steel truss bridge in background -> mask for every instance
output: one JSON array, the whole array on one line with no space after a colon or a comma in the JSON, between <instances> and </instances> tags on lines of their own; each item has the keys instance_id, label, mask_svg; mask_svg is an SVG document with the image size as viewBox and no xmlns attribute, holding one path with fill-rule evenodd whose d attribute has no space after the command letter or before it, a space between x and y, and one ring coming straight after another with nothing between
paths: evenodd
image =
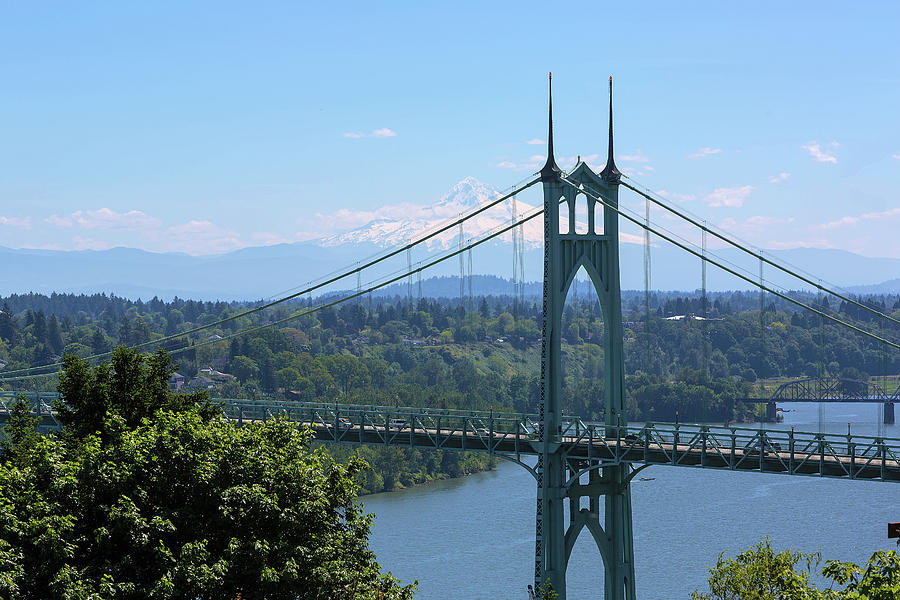
<instances>
[{"instance_id":1,"label":"steel truss bridge in background","mask_svg":"<svg viewBox=\"0 0 900 600\"><path fill-rule=\"evenodd\" d=\"M883 424L895 424L894 404L900 400L900 388L889 394L880 386L872 382L843 378L809 378L782 383L769 397L755 397L739 398L738 401L749 403L766 403L766 420L773 423L777 417L777 404L803 402L828 403L842 402L857 403L883 403Z\"/></svg>"}]
</instances>

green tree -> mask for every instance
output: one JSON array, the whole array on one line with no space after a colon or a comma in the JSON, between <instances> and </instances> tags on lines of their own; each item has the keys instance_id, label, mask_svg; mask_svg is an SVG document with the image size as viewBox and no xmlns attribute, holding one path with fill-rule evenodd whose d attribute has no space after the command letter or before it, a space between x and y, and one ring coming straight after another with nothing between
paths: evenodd
<instances>
[{"instance_id":1,"label":"green tree","mask_svg":"<svg viewBox=\"0 0 900 600\"><path fill-rule=\"evenodd\" d=\"M68 410L66 427L83 434L52 438L14 432L32 427L22 418L12 433L14 458L0 461L0 598L47 599L232 599L238 597L284 599L409 599L414 587L404 587L381 570L367 544L372 519L358 504L355 477L368 467L358 456L338 465L323 449L310 450L311 433L281 419L243 427L162 394L157 384L171 366L164 354L135 358L136 351L119 348L112 364L89 368L79 359L68 358L60 380L69 386L66 399L84 410ZM116 436L92 433L100 409L120 427ZM132 420L140 411L145 414L135 425Z\"/></svg>"},{"instance_id":2,"label":"green tree","mask_svg":"<svg viewBox=\"0 0 900 600\"><path fill-rule=\"evenodd\" d=\"M63 348L63 341L58 321L55 315L51 315L48 322L47 329L47 341L54 353L60 353Z\"/></svg>"},{"instance_id":3,"label":"green tree","mask_svg":"<svg viewBox=\"0 0 900 600\"><path fill-rule=\"evenodd\" d=\"M168 379L177 368L163 349L145 357L136 350L121 345L114 350L109 363L104 362L92 369L86 361L72 354L64 356L57 389L61 396L55 406L67 435L79 438L99 432L105 439L116 430L119 422L130 428L136 427L143 419L151 416L161 409L183 410L200 403L205 414L212 415L216 409L209 405L205 392L190 394L175 394L168 390Z\"/></svg>"},{"instance_id":4,"label":"green tree","mask_svg":"<svg viewBox=\"0 0 900 600\"><path fill-rule=\"evenodd\" d=\"M730 559L720 555L715 567L709 568L709 593L694 592L691 597L696 600L895 600L900 597L900 556L894 551L875 551L864 568L853 563L828 560L821 574L844 588L819 590L810 580L813 567L820 564L820 554L805 554L789 550L777 552L772 548L770 540L766 538L750 549Z\"/></svg>"},{"instance_id":5,"label":"green tree","mask_svg":"<svg viewBox=\"0 0 900 600\"><path fill-rule=\"evenodd\" d=\"M734 558L725 558L724 553L720 555L715 566L709 569L710 575L708 579L709 593L694 592L691 597L694 600L814 600L823 598L822 594L809 579L813 565L818 565L820 558L818 554L806 555L788 550L777 552L772 548L771 541L766 538L753 547L739 554ZM799 563L801 569L796 569Z\"/></svg>"},{"instance_id":6,"label":"green tree","mask_svg":"<svg viewBox=\"0 0 900 600\"><path fill-rule=\"evenodd\" d=\"M231 362L231 368L232 372L241 382L245 382L258 376L259 372L259 367L256 361L246 356L236 356Z\"/></svg>"},{"instance_id":7,"label":"green tree","mask_svg":"<svg viewBox=\"0 0 900 600\"><path fill-rule=\"evenodd\" d=\"M19 395L12 405L8 420L3 428L2 445L0 445L0 458L9 458L24 449L31 447L39 436L37 432L38 419L32 415L31 407L25 396Z\"/></svg>"},{"instance_id":8,"label":"green tree","mask_svg":"<svg viewBox=\"0 0 900 600\"><path fill-rule=\"evenodd\" d=\"M853 563L828 560L822 574L842 585L846 585L846 589L833 596L842 600L895 600L900 597L900 557L897 551L876 551L868 561L865 569Z\"/></svg>"}]
</instances>

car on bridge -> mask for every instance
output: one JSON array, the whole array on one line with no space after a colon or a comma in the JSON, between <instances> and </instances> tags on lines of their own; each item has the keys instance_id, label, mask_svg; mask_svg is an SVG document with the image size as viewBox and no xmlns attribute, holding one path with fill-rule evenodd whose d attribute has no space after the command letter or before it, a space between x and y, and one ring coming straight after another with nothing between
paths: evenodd
<instances>
[{"instance_id":1,"label":"car on bridge","mask_svg":"<svg viewBox=\"0 0 900 600\"><path fill-rule=\"evenodd\" d=\"M749 455L759 455L760 451L761 447L764 453L776 453L782 451L782 445L777 441L772 440L768 438L764 438L757 443L745 449L745 453Z\"/></svg>"},{"instance_id":2,"label":"car on bridge","mask_svg":"<svg viewBox=\"0 0 900 600\"><path fill-rule=\"evenodd\" d=\"M632 433L627 433L623 438L626 443L632 445L639 446L643 446L644 440L636 434Z\"/></svg>"},{"instance_id":3,"label":"car on bridge","mask_svg":"<svg viewBox=\"0 0 900 600\"><path fill-rule=\"evenodd\" d=\"M407 420L399 418L394 418L389 421L388 425L389 429L394 429L401 430L407 427Z\"/></svg>"},{"instance_id":4,"label":"car on bridge","mask_svg":"<svg viewBox=\"0 0 900 600\"><path fill-rule=\"evenodd\" d=\"M332 428L336 425L338 429L349 429L353 427L352 423L349 419L341 417L336 420L336 422L326 422L325 425L328 428Z\"/></svg>"}]
</instances>

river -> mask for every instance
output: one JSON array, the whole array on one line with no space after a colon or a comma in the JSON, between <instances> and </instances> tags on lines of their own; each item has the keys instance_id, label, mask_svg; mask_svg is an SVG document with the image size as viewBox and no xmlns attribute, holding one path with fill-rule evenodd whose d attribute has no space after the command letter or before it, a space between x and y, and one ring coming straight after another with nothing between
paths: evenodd
<instances>
[{"instance_id":1,"label":"river","mask_svg":"<svg viewBox=\"0 0 900 600\"><path fill-rule=\"evenodd\" d=\"M694 589L705 589L707 567L714 564L720 552L731 554L746 548L768 535L779 549L791 547L804 552L820 551L823 557L864 562L874 550L895 548L895 542L886 538L887 522L900 520L897 484L653 465L632 486L637 596L642 600L687 599ZM533 574L535 485L532 475L517 465L502 462L496 470L395 492L364 496L365 509L377 515L370 541L381 565L406 583L419 579L418 600L469 599L524 599ZM872 434L882 429L888 437L900 437L900 425L881 425L876 418L880 406L865 404L792 404L779 427L808 431L845 432L849 421L855 434ZM603 566L590 534L584 529L571 557L567 573L569 599L603 597Z\"/></svg>"}]
</instances>

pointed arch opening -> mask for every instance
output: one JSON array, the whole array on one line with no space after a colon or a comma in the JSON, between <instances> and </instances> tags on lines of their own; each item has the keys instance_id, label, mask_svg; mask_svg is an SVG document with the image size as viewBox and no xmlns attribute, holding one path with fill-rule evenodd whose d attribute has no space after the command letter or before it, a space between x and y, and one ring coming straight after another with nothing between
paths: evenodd
<instances>
[{"instance_id":1,"label":"pointed arch opening","mask_svg":"<svg viewBox=\"0 0 900 600\"><path fill-rule=\"evenodd\" d=\"M593 207L593 233L596 235L603 235L605 231L605 206L600 202L594 200Z\"/></svg>"},{"instance_id":2,"label":"pointed arch opening","mask_svg":"<svg viewBox=\"0 0 900 600\"><path fill-rule=\"evenodd\" d=\"M570 234L572 206L572 201L567 198L559 204L558 225L558 233L562 235Z\"/></svg>"},{"instance_id":3,"label":"pointed arch opening","mask_svg":"<svg viewBox=\"0 0 900 600\"><path fill-rule=\"evenodd\" d=\"M600 523L593 519L583 519L584 515L576 515L575 522L566 536L567 566L566 578L570 588L591 589L603 590L608 571L607 560L609 559L605 539L606 535ZM598 551L602 567L598 569ZM602 523L603 516L601 508L600 519Z\"/></svg>"},{"instance_id":4,"label":"pointed arch opening","mask_svg":"<svg viewBox=\"0 0 900 600\"><path fill-rule=\"evenodd\" d=\"M578 193L575 198L575 210L574 233L581 235L589 234L589 226L588 203L587 196L583 193Z\"/></svg>"},{"instance_id":5,"label":"pointed arch opening","mask_svg":"<svg viewBox=\"0 0 900 600\"><path fill-rule=\"evenodd\" d=\"M605 324L599 296L590 273L582 263L571 278L567 287L561 323L563 394L563 411L568 414L580 415L586 420L600 421L605 417L605 398L604 394L606 373L604 344Z\"/></svg>"}]
</instances>

